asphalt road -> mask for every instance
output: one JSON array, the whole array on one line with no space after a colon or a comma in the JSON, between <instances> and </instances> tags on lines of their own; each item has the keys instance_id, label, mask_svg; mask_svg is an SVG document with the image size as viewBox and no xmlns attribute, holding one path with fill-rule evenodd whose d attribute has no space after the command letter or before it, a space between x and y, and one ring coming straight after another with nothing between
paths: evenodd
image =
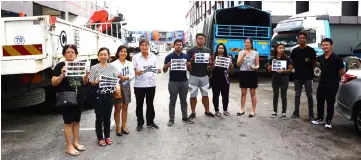
<instances>
[{"instance_id":1,"label":"asphalt road","mask_svg":"<svg viewBox=\"0 0 361 160\"><path fill-rule=\"evenodd\" d=\"M168 73L157 75L157 86L154 104L156 112L155 122L160 126L159 130L145 128L142 132L136 132L135 99L132 94L132 102L129 107L128 126L131 134L116 138L114 130L110 133L114 143L110 146L102 147L98 146L94 128L95 124L95 115L93 110L83 110L82 115L80 138L82 143L88 149L76 158L65 154L65 142L63 134L63 121L61 115L51 108L35 107L10 111L1 111L1 158L5 160L24 160L29 159L34 160L95 159L119 159L124 160L149 159L156 160L205 159L209 160L218 159L236 160L243 159L254 159L261 160L265 159L278 160L283 159L287 160L300 159L304 160L343 159L361 159L361 138L353 128L353 124L336 112L334 117L332 130L327 130L322 126L311 125L307 120L307 99L303 92L301 99L301 118L283 120L278 117L274 119L268 117L272 111L272 91L269 77L261 77L257 92L257 115L253 118L235 116L240 109L240 91L237 80L233 79L231 85L229 109L231 113L230 117L211 118L204 116L204 110L200 100L197 106L197 117L194 124L185 124L181 122L181 115L179 103L177 102L175 126L167 127L168 115L168 92L167 87ZM291 81L288 93L288 116L290 117L294 108L294 92ZM247 96L246 113L251 111L250 96ZM158 56L159 62L163 63L164 55ZM212 104L210 109L214 111ZM316 114L316 106L314 109Z\"/></svg>"}]
</instances>

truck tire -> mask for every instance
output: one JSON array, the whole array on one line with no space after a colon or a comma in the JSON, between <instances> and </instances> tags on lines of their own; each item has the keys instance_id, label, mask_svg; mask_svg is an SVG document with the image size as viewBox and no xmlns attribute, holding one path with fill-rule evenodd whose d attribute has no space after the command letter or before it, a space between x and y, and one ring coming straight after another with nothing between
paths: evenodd
<instances>
[{"instance_id":1,"label":"truck tire","mask_svg":"<svg viewBox=\"0 0 361 160\"><path fill-rule=\"evenodd\" d=\"M353 58L349 58L348 60L347 58L346 64L347 70L352 69L354 69L361 68L361 63L359 59Z\"/></svg>"},{"instance_id":2,"label":"truck tire","mask_svg":"<svg viewBox=\"0 0 361 160\"><path fill-rule=\"evenodd\" d=\"M321 67L319 62L317 62L315 68L314 66L313 73L314 77L313 80L317 82L320 81L321 73Z\"/></svg>"},{"instance_id":3,"label":"truck tire","mask_svg":"<svg viewBox=\"0 0 361 160\"><path fill-rule=\"evenodd\" d=\"M354 104L359 106L353 106L357 109L356 110L354 114L353 121L354 119L354 124L355 128L360 135L361 137L361 103L356 103L358 104Z\"/></svg>"}]
</instances>

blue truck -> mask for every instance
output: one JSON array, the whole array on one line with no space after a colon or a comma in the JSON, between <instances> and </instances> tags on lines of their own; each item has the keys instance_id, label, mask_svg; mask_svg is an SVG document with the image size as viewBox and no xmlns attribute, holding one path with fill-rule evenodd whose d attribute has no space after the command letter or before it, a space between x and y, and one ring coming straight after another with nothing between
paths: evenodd
<instances>
[{"instance_id":1,"label":"blue truck","mask_svg":"<svg viewBox=\"0 0 361 160\"><path fill-rule=\"evenodd\" d=\"M207 36L206 41L206 46L210 48L213 53L216 49L216 47L219 43L223 43L226 45L228 54L232 56L233 62L235 64L238 57L238 52L244 49L244 40L248 37L253 38L253 46L255 50L259 53L260 61L260 67L259 71L266 71L265 66L266 62L270 59L271 45L270 41L272 36L271 33L272 24L271 21L271 14L268 12L260 10L259 9L244 5L240 5L235 7L219 9L214 12L197 25L192 27L191 31L192 41L195 42L195 35L198 33L203 33ZM239 71L239 67L235 67L235 72Z\"/></svg>"}]
</instances>

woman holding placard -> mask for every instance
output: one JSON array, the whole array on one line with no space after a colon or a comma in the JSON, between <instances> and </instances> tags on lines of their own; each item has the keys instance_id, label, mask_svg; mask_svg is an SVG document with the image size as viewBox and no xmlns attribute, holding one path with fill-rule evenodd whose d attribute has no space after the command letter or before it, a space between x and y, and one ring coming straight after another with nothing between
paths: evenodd
<instances>
[{"instance_id":1,"label":"woman holding placard","mask_svg":"<svg viewBox=\"0 0 361 160\"><path fill-rule=\"evenodd\" d=\"M257 99L256 98L256 89L258 86L258 79L256 70L259 68L259 57L258 52L253 49L253 40L250 38L246 38L244 42L245 49L239 52L238 58L237 61L237 66L241 68L240 69L239 75L240 81L239 85L242 91L241 102L241 111L236 115L240 116L244 114L245 114L245 107L247 91L248 87L250 90L251 97L252 103L252 111L249 115L249 117L253 117L255 116L256 104Z\"/></svg>"},{"instance_id":2,"label":"woman holding placard","mask_svg":"<svg viewBox=\"0 0 361 160\"><path fill-rule=\"evenodd\" d=\"M78 55L77 46L69 44L63 47L62 53L65 58L65 62L61 62L56 65L54 69L53 76L51 80L52 85L55 87L57 103L57 106L61 108L63 118L64 122L64 133L67 145L65 152L73 156L76 156L80 154L78 151L85 151L86 149L84 146L79 144L79 134L81 114L81 110L79 102L79 94L78 89L83 85L87 84L88 78L88 72L83 75L78 72L78 74L78 76L67 76L69 71L73 70L79 66L72 67L75 65L74 61ZM71 141L71 136L73 136L73 144ZM70 72L73 73L77 73L77 72Z\"/></svg>"},{"instance_id":3,"label":"woman holding placard","mask_svg":"<svg viewBox=\"0 0 361 160\"><path fill-rule=\"evenodd\" d=\"M282 109L282 119L286 119L287 118L286 114L287 100L287 91L289 83L289 73L292 72L292 66L290 58L283 53L285 49L283 44L277 44L274 48L274 57L270 59L269 63L267 65L267 70L272 73L272 77L273 99L273 103L274 111L270 116L270 117L275 118L277 115L278 101L279 95L279 91L281 88Z\"/></svg>"},{"instance_id":4,"label":"woman holding placard","mask_svg":"<svg viewBox=\"0 0 361 160\"><path fill-rule=\"evenodd\" d=\"M131 101L131 95L130 82L135 76L135 75L132 63L130 61L130 56L127 47L123 45L122 45L118 47L116 54L116 60L110 64L116 67L118 72L117 73L119 79L120 77L120 82L119 82L122 87L121 88L122 98L115 98L114 105L115 106L114 117L116 125L116 134L117 136L121 136L124 134L129 134L129 131L128 131L126 126L128 105ZM120 113L122 111L122 124L120 127Z\"/></svg>"},{"instance_id":5,"label":"woman holding placard","mask_svg":"<svg viewBox=\"0 0 361 160\"><path fill-rule=\"evenodd\" d=\"M215 54L215 62L213 63L212 70L212 74L210 80L210 85L212 89L213 97L213 105L215 109L215 115L219 117L221 114L219 111L219 98L220 94L222 95L223 115L228 116L231 114L228 112L229 94L230 83L229 78L229 72L234 69L233 68L231 57L227 55L227 51L226 46L222 43L221 43L217 45L217 46Z\"/></svg>"},{"instance_id":6,"label":"woman holding placard","mask_svg":"<svg viewBox=\"0 0 361 160\"><path fill-rule=\"evenodd\" d=\"M114 94L116 92L116 88L119 88L119 80L117 77L117 68L116 68L108 63L110 55L109 48L100 48L98 53L98 57L99 63L91 67L89 77L89 81L92 86L96 87L96 102L95 106L96 122L96 132L98 140L98 144L101 146L109 145L113 143L110 137L111 116L112 108L113 108ZM104 127L104 136L103 133L103 125Z\"/></svg>"}]
</instances>

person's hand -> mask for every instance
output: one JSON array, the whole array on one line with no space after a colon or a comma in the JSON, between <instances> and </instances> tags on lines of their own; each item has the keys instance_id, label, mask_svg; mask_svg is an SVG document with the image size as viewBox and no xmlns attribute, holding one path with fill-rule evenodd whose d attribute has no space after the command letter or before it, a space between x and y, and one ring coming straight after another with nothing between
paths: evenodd
<instances>
[{"instance_id":1,"label":"person's hand","mask_svg":"<svg viewBox=\"0 0 361 160\"><path fill-rule=\"evenodd\" d=\"M135 74L138 76L139 76L144 73L144 71L136 70Z\"/></svg>"},{"instance_id":2,"label":"person's hand","mask_svg":"<svg viewBox=\"0 0 361 160\"><path fill-rule=\"evenodd\" d=\"M196 61L195 60L195 54L193 54L192 58L189 60L192 62Z\"/></svg>"},{"instance_id":3,"label":"person's hand","mask_svg":"<svg viewBox=\"0 0 361 160\"><path fill-rule=\"evenodd\" d=\"M271 65L268 65L267 68L268 72L271 72Z\"/></svg>"},{"instance_id":4,"label":"person's hand","mask_svg":"<svg viewBox=\"0 0 361 160\"><path fill-rule=\"evenodd\" d=\"M66 67L64 66L61 70L61 76L64 77L65 77L66 73Z\"/></svg>"},{"instance_id":5,"label":"person's hand","mask_svg":"<svg viewBox=\"0 0 361 160\"><path fill-rule=\"evenodd\" d=\"M100 82L99 79L95 79L97 80L93 81L93 83L98 84Z\"/></svg>"},{"instance_id":6,"label":"person's hand","mask_svg":"<svg viewBox=\"0 0 361 160\"><path fill-rule=\"evenodd\" d=\"M166 68L170 68L171 66L171 62L169 62L166 64Z\"/></svg>"},{"instance_id":7,"label":"person's hand","mask_svg":"<svg viewBox=\"0 0 361 160\"><path fill-rule=\"evenodd\" d=\"M286 71L282 70L278 70L275 72L280 73L284 73Z\"/></svg>"},{"instance_id":8,"label":"person's hand","mask_svg":"<svg viewBox=\"0 0 361 160\"><path fill-rule=\"evenodd\" d=\"M128 76L122 76L121 75L120 80L124 82L124 81L128 80Z\"/></svg>"},{"instance_id":9,"label":"person's hand","mask_svg":"<svg viewBox=\"0 0 361 160\"><path fill-rule=\"evenodd\" d=\"M159 68L157 73L161 73L161 68L160 70Z\"/></svg>"},{"instance_id":10,"label":"person's hand","mask_svg":"<svg viewBox=\"0 0 361 160\"><path fill-rule=\"evenodd\" d=\"M256 67L252 65L250 66L249 66L251 70L257 70L259 68L257 67Z\"/></svg>"},{"instance_id":11,"label":"person's hand","mask_svg":"<svg viewBox=\"0 0 361 160\"><path fill-rule=\"evenodd\" d=\"M228 56L229 60L229 63L232 64L232 56Z\"/></svg>"}]
</instances>

